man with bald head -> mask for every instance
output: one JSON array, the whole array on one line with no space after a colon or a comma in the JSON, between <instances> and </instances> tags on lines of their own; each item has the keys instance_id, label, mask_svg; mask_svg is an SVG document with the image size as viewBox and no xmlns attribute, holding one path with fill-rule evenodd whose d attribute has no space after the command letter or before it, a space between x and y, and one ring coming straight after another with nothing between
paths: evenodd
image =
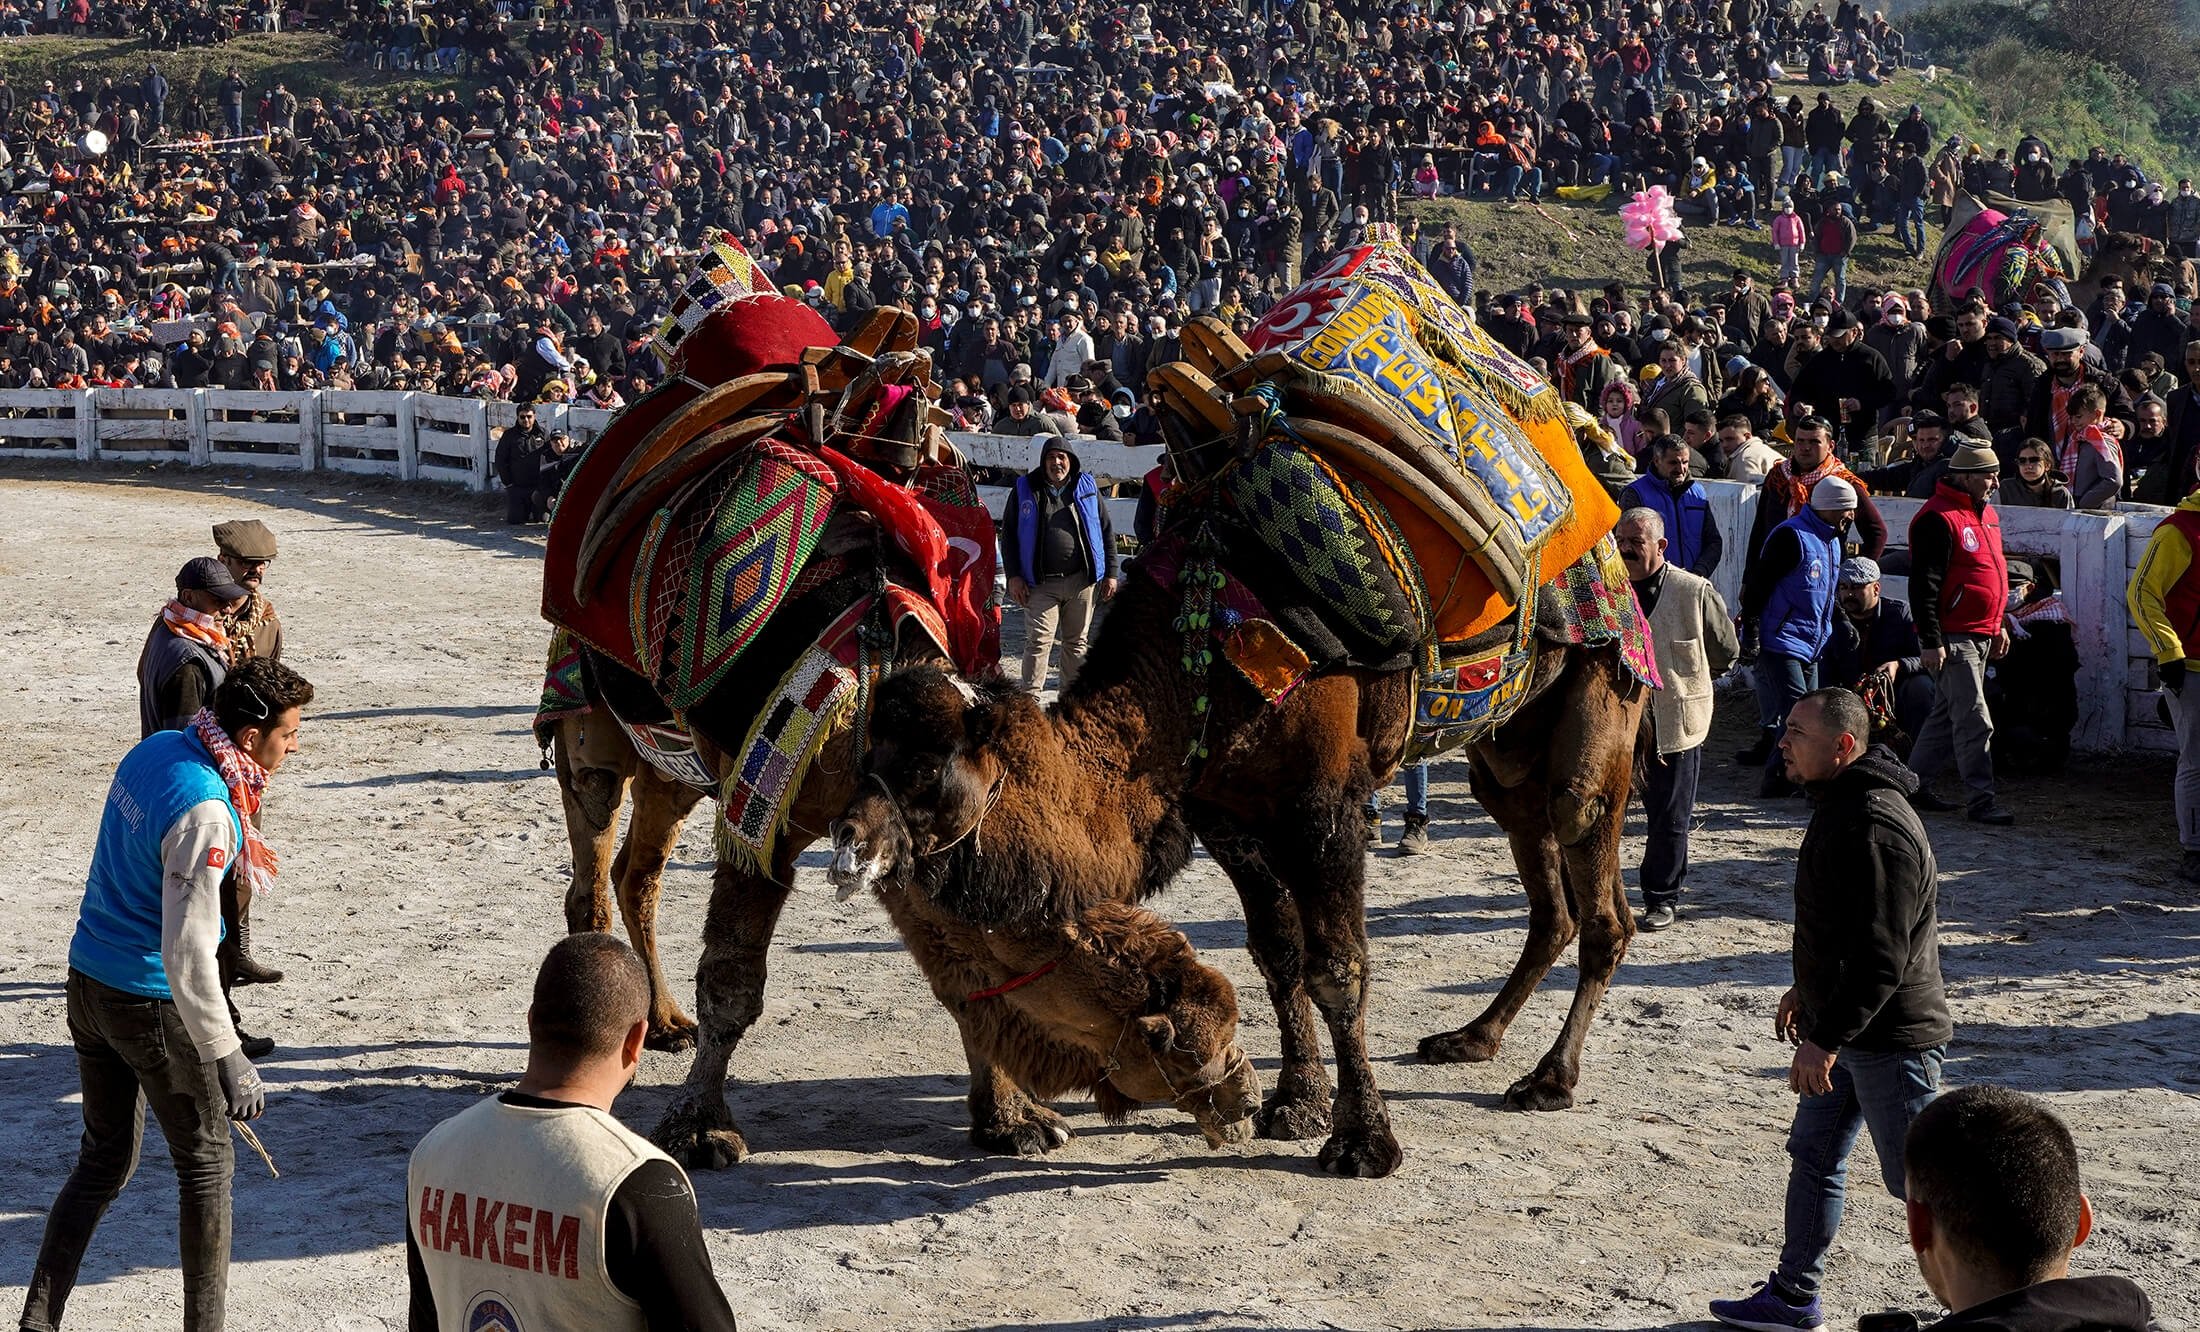
<instances>
[{"instance_id":1,"label":"man with bald head","mask_svg":"<svg viewBox=\"0 0 2200 1332\"><path fill-rule=\"evenodd\" d=\"M438 1125L410 1159L407 1194L410 1332L467 1332L479 1328L697 1329L701 1332L732 1332L736 1324L703 1244L692 1186L679 1164L611 1116L613 1101L633 1079L648 1030L649 990L646 970L630 948L607 934L582 931L554 944L537 974L528 1015L528 1065L517 1086Z\"/></svg>"},{"instance_id":2,"label":"man with bald head","mask_svg":"<svg viewBox=\"0 0 2200 1332\"><path fill-rule=\"evenodd\" d=\"M1635 507L1623 513L1614 537L1651 629L1664 686L1650 700L1656 757L1648 769L1644 802L1648 836L1640 874L1645 908L1638 923L1651 932L1672 926L1688 865L1688 834L1701 763L1701 747L1711 728L1714 682L1732 665L1739 648L1733 621L1716 588L1706 579L1667 561L1668 540L1661 515L1653 508Z\"/></svg>"}]
</instances>

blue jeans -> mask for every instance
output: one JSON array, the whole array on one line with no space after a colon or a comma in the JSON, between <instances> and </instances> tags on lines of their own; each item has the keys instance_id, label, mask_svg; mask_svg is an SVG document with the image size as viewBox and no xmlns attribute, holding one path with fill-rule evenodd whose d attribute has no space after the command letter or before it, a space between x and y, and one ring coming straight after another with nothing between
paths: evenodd
<instances>
[{"instance_id":1,"label":"blue jeans","mask_svg":"<svg viewBox=\"0 0 2200 1332\"><path fill-rule=\"evenodd\" d=\"M1427 815L1427 800L1429 776L1428 764L1423 762L1406 766L1401 772L1405 795L1406 815L1425 819ZM1379 791L1370 794L1365 807L1370 814L1379 812L1381 795Z\"/></svg>"},{"instance_id":2,"label":"blue jeans","mask_svg":"<svg viewBox=\"0 0 2200 1332\"><path fill-rule=\"evenodd\" d=\"M1762 650L1753 668L1762 724L1773 732L1774 745L1766 763L1768 773L1779 774L1785 769L1777 742L1784 731L1786 715L1798 700L1818 686L1818 670L1816 661L1807 661L1769 650Z\"/></svg>"},{"instance_id":3,"label":"blue jeans","mask_svg":"<svg viewBox=\"0 0 2200 1332\"><path fill-rule=\"evenodd\" d=\"M1809 1298L1818 1295L1825 1264L1844 1209L1848 1157L1862 1129L1869 1127L1887 1190L1898 1199L1905 1191L1905 1137L1912 1121L1938 1094L1945 1046L1918 1051L1878 1053L1840 1050L1831 1075L1832 1092L1799 1098L1787 1146L1792 1162L1785 1207L1785 1239L1775 1274L1776 1282L1794 1296Z\"/></svg>"},{"instance_id":4,"label":"blue jeans","mask_svg":"<svg viewBox=\"0 0 2200 1332\"><path fill-rule=\"evenodd\" d=\"M1926 250L1925 203L1921 196L1897 201L1894 222L1895 238L1914 255L1922 255Z\"/></svg>"},{"instance_id":5,"label":"blue jeans","mask_svg":"<svg viewBox=\"0 0 2200 1332\"><path fill-rule=\"evenodd\" d=\"M1827 172L1838 170L1840 162L1839 148L1825 150L1812 150L1809 155L1808 172L1813 185L1819 184Z\"/></svg>"},{"instance_id":6,"label":"blue jeans","mask_svg":"<svg viewBox=\"0 0 2200 1332\"><path fill-rule=\"evenodd\" d=\"M1830 256L1823 254L1814 254L1814 268L1811 282L1810 295L1815 297L1830 274L1833 299L1838 303L1845 302L1847 285L1848 256Z\"/></svg>"}]
</instances>

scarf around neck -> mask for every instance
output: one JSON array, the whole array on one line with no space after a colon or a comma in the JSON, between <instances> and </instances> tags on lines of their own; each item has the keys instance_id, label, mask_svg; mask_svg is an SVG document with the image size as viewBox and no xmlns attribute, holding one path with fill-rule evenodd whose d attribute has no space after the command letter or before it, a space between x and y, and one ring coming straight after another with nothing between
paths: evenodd
<instances>
[{"instance_id":1,"label":"scarf around neck","mask_svg":"<svg viewBox=\"0 0 2200 1332\"><path fill-rule=\"evenodd\" d=\"M221 618L192 609L179 599L169 599L162 611L162 621L173 634L205 646L214 651L226 667L231 661L231 645L227 630Z\"/></svg>"},{"instance_id":2,"label":"scarf around neck","mask_svg":"<svg viewBox=\"0 0 2200 1332\"><path fill-rule=\"evenodd\" d=\"M246 851L237 870L254 895L271 888L278 869L278 858L252 821L259 808L269 773L255 760L236 745L209 708L202 708L192 719L188 726L209 752L238 813Z\"/></svg>"}]
</instances>

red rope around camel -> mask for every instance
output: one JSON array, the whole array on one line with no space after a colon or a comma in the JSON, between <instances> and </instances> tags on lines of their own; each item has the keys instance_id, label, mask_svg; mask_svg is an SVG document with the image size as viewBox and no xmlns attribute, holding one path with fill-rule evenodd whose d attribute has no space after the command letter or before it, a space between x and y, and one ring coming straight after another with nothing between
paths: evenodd
<instances>
[{"instance_id":1,"label":"red rope around camel","mask_svg":"<svg viewBox=\"0 0 2200 1332\"><path fill-rule=\"evenodd\" d=\"M972 1002L1001 996L1043 978L1059 966L1061 959L1057 958L1035 970L999 985L967 995L966 1002Z\"/></svg>"}]
</instances>

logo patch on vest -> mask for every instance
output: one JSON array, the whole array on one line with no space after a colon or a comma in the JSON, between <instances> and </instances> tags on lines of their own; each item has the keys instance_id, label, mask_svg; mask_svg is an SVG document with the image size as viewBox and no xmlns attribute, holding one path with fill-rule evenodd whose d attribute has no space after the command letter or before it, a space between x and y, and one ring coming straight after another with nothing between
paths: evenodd
<instances>
[{"instance_id":1,"label":"logo patch on vest","mask_svg":"<svg viewBox=\"0 0 2200 1332\"><path fill-rule=\"evenodd\" d=\"M467 1332L524 1332L523 1324L504 1297L495 1292L486 1292L476 1297L468 1309L464 1326Z\"/></svg>"},{"instance_id":2,"label":"logo patch on vest","mask_svg":"<svg viewBox=\"0 0 2200 1332\"><path fill-rule=\"evenodd\" d=\"M1807 575L1808 581L1815 583L1823 581L1824 573L1824 563L1822 559L1814 557L1810 562Z\"/></svg>"},{"instance_id":3,"label":"logo patch on vest","mask_svg":"<svg viewBox=\"0 0 2200 1332\"><path fill-rule=\"evenodd\" d=\"M1976 528L1966 527L1961 532L1961 543L1966 551L1972 553L1978 552L1980 548L1980 541Z\"/></svg>"}]
</instances>

